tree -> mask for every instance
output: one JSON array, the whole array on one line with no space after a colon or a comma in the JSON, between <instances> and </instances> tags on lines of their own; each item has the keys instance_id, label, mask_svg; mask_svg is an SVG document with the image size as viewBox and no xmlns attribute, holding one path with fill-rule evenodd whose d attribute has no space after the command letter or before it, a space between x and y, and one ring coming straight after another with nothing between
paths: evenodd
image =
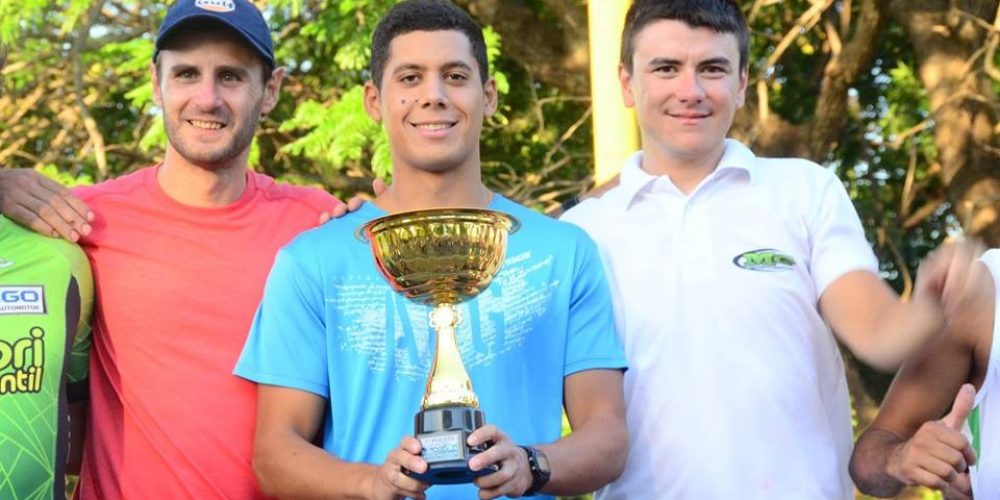
<instances>
[{"instance_id":1,"label":"tree","mask_svg":"<svg viewBox=\"0 0 1000 500\"><path fill-rule=\"evenodd\" d=\"M1000 42L1000 0L742 0L753 33L748 105L738 117L733 133L763 155L808 157L836 170L851 193L888 280L905 295L911 288L918 260L950 234L964 233L982 236L990 246L1000 246L1000 169L993 167L999 152L997 47ZM0 0L0 83L0 165L36 167L69 183L104 179L156 161L162 156L163 131L152 105L147 67L152 53L152 36L167 6L145 0ZM483 151L485 180L491 187L542 210L590 187L591 141L586 0L455 0L486 26L492 60L503 90L500 113L487 125ZM342 196L366 189L373 175L386 173L385 143L380 130L361 111L359 85L367 75L367 41L376 20L395 0L260 0L275 30L279 60L290 69L281 105L266 120L255 144L255 167L290 182L318 184ZM854 364L850 378L862 422L880 398L887 379ZM617 34L603 33L594 42L616 44Z\"/></svg>"}]
</instances>

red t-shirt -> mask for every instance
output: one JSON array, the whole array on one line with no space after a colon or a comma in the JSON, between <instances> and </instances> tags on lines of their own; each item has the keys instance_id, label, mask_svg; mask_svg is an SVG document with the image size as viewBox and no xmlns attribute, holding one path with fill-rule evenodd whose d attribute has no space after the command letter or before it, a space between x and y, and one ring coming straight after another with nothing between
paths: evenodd
<instances>
[{"instance_id":1,"label":"red t-shirt","mask_svg":"<svg viewBox=\"0 0 1000 500\"><path fill-rule=\"evenodd\" d=\"M249 173L246 191L237 202L222 208L195 208L175 202L159 188L154 166L114 180L74 190L95 212L92 234L81 242L94 270L96 297L90 383L90 416L79 492L82 499L243 499L261 497L250 465L255 418L256 386L231 374L246 337L276 252L299 232L317 225L321 213L330 211L340 202L319 189L279 185L265 175Z\"/></svg>"}]
</instances>

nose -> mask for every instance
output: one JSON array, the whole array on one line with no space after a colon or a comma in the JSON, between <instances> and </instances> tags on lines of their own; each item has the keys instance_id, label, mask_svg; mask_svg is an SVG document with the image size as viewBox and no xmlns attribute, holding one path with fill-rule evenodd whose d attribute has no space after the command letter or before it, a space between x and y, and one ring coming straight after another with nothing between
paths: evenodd
<instances>
[{"instance_id":1,"label":"nose","mask_svg":"<svg viewBox=\"0 0 1000 500\"><path fill-rule=\"evenodd\" d=\"M446 108L448 102L446 82L441 78L427 78L423 87L423 98L421 104L422 108Z\"/></svg>"},{"instance_id":2,"label":"nose","mask_svg":"<svg viewBox=\"0 0 1000 500\"><path fill-rule=\"evenodd\" d=\"M690 103L697 103L702 101L705 97L705 92L702 84L696 71L683 71L678 77L676 92L678 98L681 102Z\"/></svg>"},{"instance_id":3,"label":"nose","mask_svg":"<svg viewBox=\"0 0 1000 500\"><path fill-rule=\"evenodd\" d=\"M198 85L195 90L195 94L193 98L193 102L201 111L210 111L218 108L221 104L222 100L219 91L217 83L211 79L203 79Z\"/></svg>"}]
</instances>

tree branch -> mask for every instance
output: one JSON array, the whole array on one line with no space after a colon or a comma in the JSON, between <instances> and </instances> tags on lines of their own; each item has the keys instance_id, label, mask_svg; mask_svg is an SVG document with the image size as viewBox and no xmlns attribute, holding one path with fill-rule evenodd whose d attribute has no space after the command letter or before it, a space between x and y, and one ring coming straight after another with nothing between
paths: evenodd
<instances>
[{"instance_id":1,"label":"tree branch","mask_svg":"<svg viewBox=\"0 0 1000 500\"><path fill-rule=\"evenodd\" d=\"M109 174L107 164L104 138L100 131L94 118L84 100L83 70L80 49L85 43L94 17L99 11L101 4L96 2L83 17L76 31L70 54L73 64L73 80L76 105L80 112L85 127L90 137L90 141L94 148L99 180L107 178Z\"/></svg>"}]
</instances>

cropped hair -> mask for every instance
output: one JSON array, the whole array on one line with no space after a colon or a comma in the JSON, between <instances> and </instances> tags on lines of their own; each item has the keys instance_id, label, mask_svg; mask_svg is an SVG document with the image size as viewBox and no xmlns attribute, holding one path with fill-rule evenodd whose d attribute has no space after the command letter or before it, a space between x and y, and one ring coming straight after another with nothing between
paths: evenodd
<instances>
[{"instance_id":1,"label":"cropped hair","mask_svg":"<svg viewBox=\"0 0 1000 500\"><path fill-rule=\"evenodd\" d=\"M380 88L385 67L388 62L391 42L396 37L417 31L458 31L464 34L470 42L472 54L476 60L482 83L488 81L489 69L485 42L482 32L482 28L464 11L448 0L408 0L394 6L382 19L375 28L371 44L371 64L370 69L373 83Z\"/></svg>"},{"instance_id":2,"label":"cropped hair","mask_svg":"<svg viewBox=\"0 0 1000 500\"><path fill-rule=\"evenodd\" d=\"M749 31L746 20L739 7L734 0L635 0L627 13L622 35L621 50L621 63L631 75L635 48L635 38L647 25L664 20L674 20L682 22L691 27L711 29L718 33L735 35L739 49L739 67L741 71L747 70L749 55Z\"/></svg>"}]
</instances>

